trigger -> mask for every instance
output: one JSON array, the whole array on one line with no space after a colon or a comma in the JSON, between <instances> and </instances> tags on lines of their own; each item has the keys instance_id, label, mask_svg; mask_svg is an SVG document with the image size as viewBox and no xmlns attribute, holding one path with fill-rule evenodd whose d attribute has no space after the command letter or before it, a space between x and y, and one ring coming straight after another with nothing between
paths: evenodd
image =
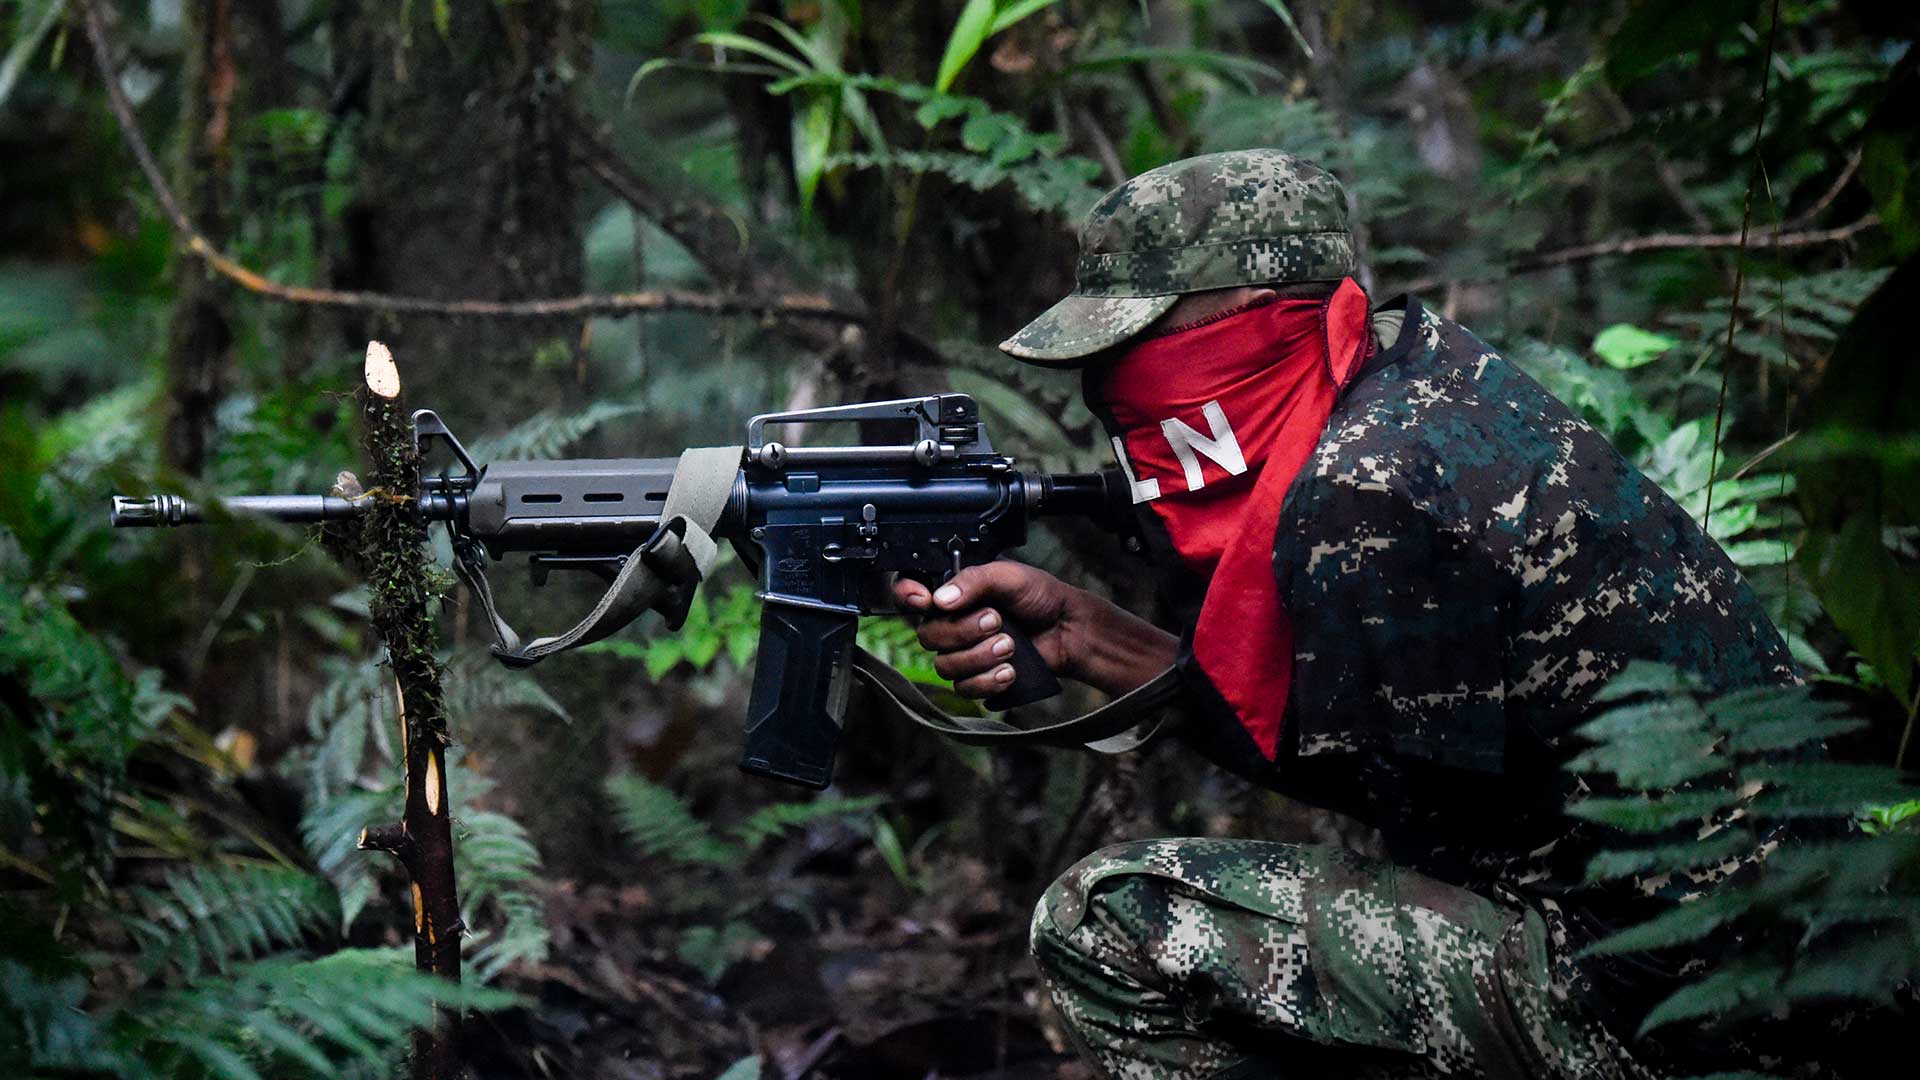
<instances>
[{"instance_id":1,"label":"trigger","mask_svg":"<svg viewBox=\"0 0 1920 1080\"><path fill-rule=\"evenodd\" d=\"M949 539L946 546L951 558L951 565L946 571L942 580L943 584L957 576L963 568L964 542L956 536Z\"/></svg>"}]
</instances>

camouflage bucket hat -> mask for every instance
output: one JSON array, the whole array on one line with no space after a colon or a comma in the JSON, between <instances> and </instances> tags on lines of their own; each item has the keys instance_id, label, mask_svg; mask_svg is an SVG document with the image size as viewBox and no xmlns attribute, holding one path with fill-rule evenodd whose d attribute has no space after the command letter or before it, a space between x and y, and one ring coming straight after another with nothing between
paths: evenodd
<instances>
[{"instance_id":1,"label":"camouflage bucket hat","mask_svg":"<svg viewBox=\"0 0 1920 1080\"><path fill-rule=\"evenodd\" d=\"M1276 150L1257 149L1192 157L1141 174L1102 197L1082 224L1076 290L999 346L1014 356L1052 366L1067 366L1127 340L1170 309L1182 294L1244 285L1340 280L1355 269L1344 190L1333 176L1307 159Z\"/></svg>"}]
</instances>

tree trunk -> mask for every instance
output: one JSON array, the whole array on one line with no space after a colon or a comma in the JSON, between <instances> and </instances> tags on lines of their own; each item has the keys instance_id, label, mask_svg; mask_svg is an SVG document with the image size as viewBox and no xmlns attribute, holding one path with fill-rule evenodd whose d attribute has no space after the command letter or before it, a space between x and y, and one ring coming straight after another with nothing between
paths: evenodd
<instances>
[{"instance_id":1,"label":"tree trunk","mask_svg":"<svg viewBox=\"0 0 1920 1080\"><path fill-rule=\"evenodd\" d=\"M281 19L278 0L195 0L182 6L186 55L179 127L179 152L176 186L187 214L217 247L225 247L239 213L233 188L234 138L249 116L285 99L278 66ZM169 319L166 366L168 406L164 442L165 463L182 474L198 474L204 465L215 411L224 395L236 335L232 325L232 286L206 269L201 259L182 253L176 256L171 272L176 299Z\"/></svg>"},{"instance_id":2,"label":"tree trunk","mask_svg":"<svg viewBox=\"0 0 1920 1080\"><path fill-rule=\"evenodd\" d=\"M443 33L426 2L401 8L362 0L337 6L334 27L340 96L361 114L355 199L346 213L333 278L338 286L433 298L516 299L570 295L582 287L582 241L564 123L574 77L586 69L592 5L585 0L559 0L530 4L460 3L449 5ZM551 403L556 382L576 401L581 395L573 357L585 327L578 319L477 321L424 317L357 317L342 327L351 341L378 336L409 357L409 379L417 398L469 431L507 426L535 398Z\"/></svg>"}]
</instances>

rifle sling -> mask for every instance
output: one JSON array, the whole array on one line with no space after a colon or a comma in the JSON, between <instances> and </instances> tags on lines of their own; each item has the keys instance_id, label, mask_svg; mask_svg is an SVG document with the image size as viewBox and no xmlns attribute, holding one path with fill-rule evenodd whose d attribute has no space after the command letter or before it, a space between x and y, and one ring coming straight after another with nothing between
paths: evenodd
<instances>
[{"instance_id":1,"label":"rifle sling","mask_svg":"<svg viewBox=\"0 0 1920 1080\"><path fill-rule=\"evenodd\" d=\"M583 619L560 635L539 638L525 644L498 612L484 572L486 555L472 542L456 550L455 569L476 596L495 633L494 656L509 667L525 668L552 654L602 639L626 626L675 590L696 588L711 569L719 551L711 533L726 506L741 462L740 446L692 448L682 453L662 508L660 527L628 556L605 594Z\"/></svg>"},{"instance_id":2,"label":"rifle sling","mask_svg":"<svg viewBox=\"0 0 1920 1080\"><path fill-rule=\"evenodd\" d=\"M1179 667L1169 667L1134 690L1080 716L1037 727L1021 728L997 717L956 717L930 702L918 688L900 672L857 646L852 664L854 674L870 689L870 700L892 714L961 743L980 746L1041 745L1070 748L1080 746L1107 754L1132 751L1171 731L1178 713L1166 708L1180 691Z\"/></svg>"},{"instance_id":3,"label":"rifle sling","mask_svg":"<svg viewBox=\"0 0 1920 1080\"><path fill-rule=\"evenodd\" d=\"M497 638L491 652L508 667L525 668L552 654L606 638L678 590L696 588L711 570L718 549L711 535L729 499L742 457L741 447L690 448L681 455L662 510L660 527L628 556L609 588L590 612L568 631L525 643L498 612L485 572L487 555L477 542L456 540L455 570L477 599ZM852 673L872 691L870 700L888 712L961 743L986 746L1034 744L1118 753L1134 750L1171 730L1174 713L1165 707L1181 689L1178 667L1169 667L1138 688L1080 716L1034 728L1022 728L995 717L957 717L934 705L908 678L864 649L854 648Z\"/></svg>"}]
</instances>

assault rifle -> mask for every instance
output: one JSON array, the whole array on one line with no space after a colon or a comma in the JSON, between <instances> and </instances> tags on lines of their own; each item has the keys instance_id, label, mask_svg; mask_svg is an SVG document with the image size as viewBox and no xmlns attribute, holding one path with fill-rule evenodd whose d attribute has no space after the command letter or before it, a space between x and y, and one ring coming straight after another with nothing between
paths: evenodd
<instances>
[{"instance_id":1,"label":"assault rifle","mask_svg":"<svg viewBox=\"0 0 1920 1080\"><path fill-rule=\"evenodd\" d=\"M751 773L818 788L829 783L848 696L858 617L885 610L885 575L899 574L931 587L1024 543L1032 518L1075 514L1125 528L1128 487L1119 470L1088 474L1025 473L994 451L973 398L951 393L753 416L743 447L690 450L680 458L477 462L434 412L413 414L415 441L423 461L442 441L453 462L421 483L416 503L427 521L445 524L460 572L494 628L494 656L515 667L611 634L652 607L677 630L712 559L713 539L728 539L757 575L764 606L741 767ZM525 551L536 586L556 570L589 572L610 582L607 593L586 618L565 634L524 643L494 608L486 564ZM216 500L221 511L302 523L348 520L371 506L371 497L338 495L231 495ZM207 510L175 495L113 496L109 520L117 527L166 527L207 521ZM1002 710L1051 697L1060 686L1026 636L1008 622L1016 680L986 704ZM769 428L827 424L856 424L863 439L857 446L790 445L770 437Z\"/></svg>"}]
</instances>

